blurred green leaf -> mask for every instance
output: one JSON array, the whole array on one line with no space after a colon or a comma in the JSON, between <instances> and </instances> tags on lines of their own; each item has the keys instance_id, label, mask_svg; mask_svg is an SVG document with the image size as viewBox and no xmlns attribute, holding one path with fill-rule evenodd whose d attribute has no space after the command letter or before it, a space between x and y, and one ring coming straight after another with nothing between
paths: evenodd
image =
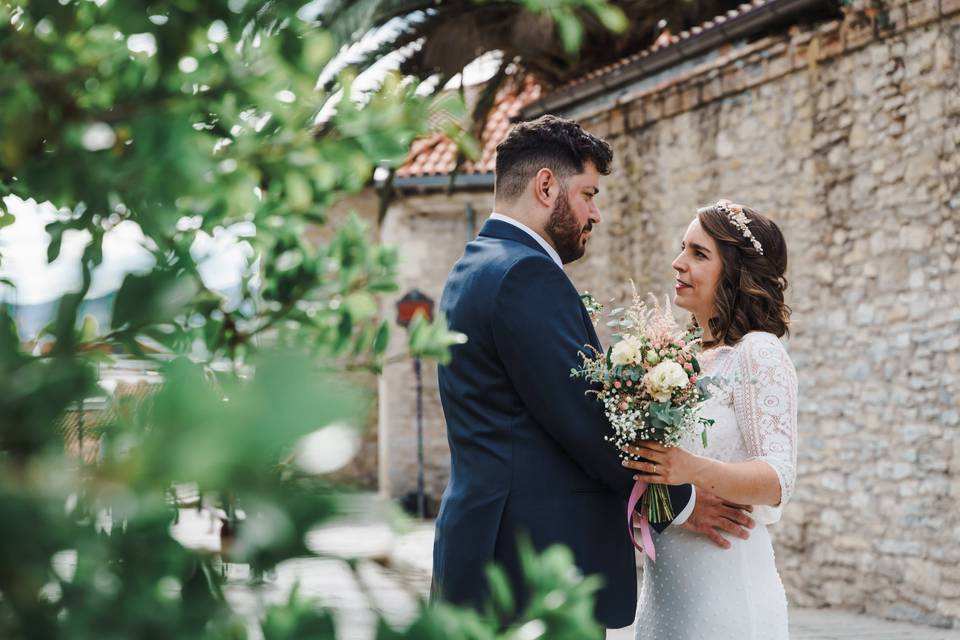
<instances>
[{"instance_id":1,"label":"blurred green leaf","mask_svg":"<svg viewBox=\"0 0 960 640\"><path fill-rule=\"evenodd\" d=\"M89 342L95 339L99 333L97 320L92 316L88 315L83 318L80 330L79 339L83 342Z\"/></svg>"},{"instance_id":2,"label":"blurred green leaf","mask_svg":"<svg viewBox=\"0 0 960 640\"><path fill-rule=\"evenodd\" d=\"M515 605L512 592L510 586L506 573L502 568L496 565L489 565L485 571L490 590L491 603L493 607L493 614L496 620L510 620L515 614Z\"/></svg>"},{"instance_id":3,"label":"blurred green leaf","mask_svg":"<svg viewBox=\"0 0 960 640\"><path fill-rule=\"evenodd\" d=\"M577 17L569 11L561 10L557 10L554 14L554 16L563 46L568 53L572 53L578 50L583 36L583 29L582 25Z\"/></svg>"},{"instance_id":4,"label":"blurred green leaf","mask_svg":"<svg viewBox=\"0 0 960 640\"><path fill-rule=\"evenodd\" d=\"M442 364L448 364L451 357L450 346L467 343L467 336L461 333L449 330L445 316L441 312L431 324L422 313L418 312L410 322L408 343L410 353L416 357L436 359Z\"/></svg>"},{"instance_id":5,"label":"blurred green leaf","mask_svg":"<svg viewBox=\"0 0 960 640\"><path fill-rule=\"evenodd\" d=\"M344 510L344 488L332 474L359 445L354 430L367 422L372 393L348 371L379 371L389 346L389 322L381 316L381 293L397 291L398 252L375 243L376 232L356 214L333 226L328 208L345 195L369 186L375 166L399 166L416 137L443 131L471 156L479 154L478 142L467 133L466 105L454 92L431 96L395 73L359 103L345 90L330 121L316 118L334 96L316 86L317 75L340 47L333 36L301 16L302 2L66 2L31 0L0 9L0 129L0 193L51 204L62 212L49 225L48 261L61 260L65 234L89 236L80 259L81 287L57 301L55 315L33 344L24 344L8 307L0 310L0 516L0 638L242 640L251 632L224 595L224 562L247 563L255 575L291 558L308 556L307 533ZM566 607L551 608L557 596L535 598L529 611L512 611L506 580L499 574L500 621L445 605L423 608L408 629L393 630L381 619L377 637L490 639L519 637L526 617L535 616L554 637L591 638L590 582L573 578L568 556L548 555L530 565L536 594L562 593ZM110 328L99 328L84 306L108 234L128 223L138 224L154 264L125 278L114 297ZM335 637L331 613L295 594L257 618L265 639ZM220 553L185 547L170 533L183 508L185 486L199 495L195 506L221 521ZM237 286L221 293L207 287L219 275L200 253L236 231L249 245ZM431 323L418 316L409 330L409 355L446 361L465 337L449 330L443 316ZM100 366L121 376L97 384ZM0 229L14 218L2 211ZM265 590L248 585L258 599Z\"/></svg>"},{"instance_id":6,"label":"blurred green leaf","mask_svg":"<svg viewBox=\"0 0 960 640\"><path fill-rule=\"evenodd\" d=\"M373 346L373 349L376 356L382 356L386 351L389 341L389 324L387 321L383 321L377 331Z\"/></svg>"},{"instance_id":7,"label":"blurred green leaf","mask_svg":"<svg viewBox=\"0 0 960 640\"><path fill-rule=\"evenodd\" d=\"M301 600L298 594L299 590L296 585L291 592L287 602L281 606L274 606L269 608L261 625L265 640L301 640L305 639L316 640L337 640L333 617L329 612L319 608L318 604Z\"/></svg>"},{"instance_id":8,"label":"blurred green leaf","mask_svg":"<svg viewBox=\"0 0 960 640\"><path fill-rule=\"evenodd\" d=\"M177 272L173 270L155 270L145 274L127 274L116 296L111 323L111 328L138 327L148 324L164 322L185 311L188 305L200 291L200 284L194 276Z\"/></svg>"}]
</instances>

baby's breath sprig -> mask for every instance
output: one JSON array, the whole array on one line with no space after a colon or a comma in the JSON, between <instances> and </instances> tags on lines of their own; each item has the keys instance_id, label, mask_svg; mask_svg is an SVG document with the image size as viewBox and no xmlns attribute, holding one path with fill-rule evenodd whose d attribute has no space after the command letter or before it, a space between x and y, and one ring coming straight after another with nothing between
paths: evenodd
<instances>
[{"instance_id":1,"label":"baby's breath sprig","mask_svg":"<svg viewBox=\"0 0 960 640\"><path fill-rule=\"evenodd\" d=\"M604 305L596 301L593 295L588 290L579 295L595 328L604 309Z\"/></svg>"},{"instance_id":2,"label":"baby's breath sprig","mask_svg":"<svg viewBox=\"0 0 960 640\"><path fill-rule=\"evenodd\" d=\"M638 458L623 451L623 447L641 440L654 440L666 446L678 446L690 437L699 435L705 448L707 429L713 421L700 416L700 406L710 395L708 378L703 377L697 357L702 347L700 329L689 330L681 328L671 313L668 299L662 303L651 295L649 303L639 296L634 286L631 306L611 310L608 324L615 332L616 343L603 352L591 347L580 353L582 366L571 370L571 376L584 379L602 404L612 429L604 438L617 447L621 458ZM646 513L651 523L673 520L674 514L666 486L651 484L645 503ZM588 292L581 296L587 309L598 312L603 309Z\"/></svg>"}]
</instances>

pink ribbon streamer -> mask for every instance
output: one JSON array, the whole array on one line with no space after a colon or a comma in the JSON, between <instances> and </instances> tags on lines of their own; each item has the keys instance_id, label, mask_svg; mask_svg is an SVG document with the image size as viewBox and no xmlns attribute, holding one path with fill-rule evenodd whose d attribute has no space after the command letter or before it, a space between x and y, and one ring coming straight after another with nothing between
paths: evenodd
<instances>
[{"instance_id":1,"label":"pink ribbon streamer","mask_svg":"<svg viewBox=\"0 0 960 640\"><path fill-rule=\"evenodd\" d=\"M641 500L648 486L647 483L641 480L636 480L628 500L627 509L627 522L629 537L634 547L644 553L654 562L656 562L656 553L651 534L650 527L645 511L641 508L640 519L640 527L643 546L639 546L635 538L633 523L633 518L637 505Z\"/></svg>"}]
</instances>

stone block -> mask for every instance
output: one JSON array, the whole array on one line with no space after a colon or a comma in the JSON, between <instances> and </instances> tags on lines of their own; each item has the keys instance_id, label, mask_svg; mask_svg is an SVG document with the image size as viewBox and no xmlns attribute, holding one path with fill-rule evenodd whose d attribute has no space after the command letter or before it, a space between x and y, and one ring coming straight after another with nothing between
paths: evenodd
<instances>
[{"instance_id":1,"label":"stone block","mask_svg":"<svg viewBox=\"0 0 960 640\"><path fill-rule=\"evenodd\" d=\"M608 136L616 136L622 134L626 128L626 120L625 113L623 108L618 107L609 112L608 123Z\"/></svg>"},{"instance_id":2,"label":"stone block","mask_svg":"<svg viewBox=\"0 0 960 640\"><path fill-rule=\"evenodd\" d=\"M701 91L701 98L703 102L708 102L720 97L723 93L722 83L719 75L714 75L716 76L708 77L703 83Z\"/></svg>"},{"instance_id":3,"label":"stone block","mask_svg":"<svg viewBox=\"0 0 960 640\"><path fill-rule=\"evenodd\" d=\"M671 87L663 96L663 117L668 118L680 112L682 108L679 91L675 87Z\"/></svg>"},{"instance_id":4,"label":"stone block","mask_svg":"<svg viewBox=\"0 0 960 640\"><path fill-rule=\"evenodd\" d=\"M700 84L689 83L681 89L681 109L685 111L694 109L701 104L700 89Z\"/></svg>"},{"instance_id":5,"label":"stone block","mask_svg":"<svg viewBox=\"0 0 960 640\"><path fill-rule=\"evenodd\" d=\"M907 17L907 23L911 29L939 19L941 13L940 0L915 0L906 5Z\"/></svg>"},{"instance_id":6,"label":"stone block","mask_svg":"<svg viewBox=\"0 0 960 640\"><path fill-rule=\"evenodd\" d=\"M644 99L645 121L649 123L656 122L664 117L664 105L662 96L658 94Z\"/></svg>"},{"instance_id":7,"label":"stone block","mask_svg":"<svg viewBox=\"0 0 960 640\"><path fill-rule=\"evenodd\" d=\"M790 57L784 52L768 59L766 63L766 77L767 81L777 79L793 70L793 68Z\"/></svg>"},{"instance_id":8,"label":"stone block","mask_svg":"<svg viewBox=\"0 0 960 640\"><path fill-rule=\"evenodd\" d=\"M843 43L846 50L858 49L875 39L873 27L867 22L862 23L847 23L842 31Z\"/></svg>"},{"instance_id":9,"label":"stone block","mask_svg":"<svg viewBox=\"0 0 960 640\"><path fill-rule=\"evenodd\" d=\"M642 126L647 123L646 116L646 112L642 98L633 101L627 105L627 122L630 129L635 129Z\"/></svg>"},{"instance_id":10,"label":"stone block","mask_svg":"<svg viewBox=\"0 0 960 640\"><path fill-rule=\"evenodd\" d=\"M839 30L835 30L823 35L820 39L818 59L821 61L834 58L842 54L845 48L845 42Z\"/></svg>"},{"instance_id":11,"label":"stone block","mask_svg":"<svg viewBox=\"0 0 960 640\"><path fill-rule=\"evenodd\" d=\"M888 31L893 32L898 32L908 28L907 17L907 10L905 6L888 7L887 16L889 27Z\"/></svg>"},{"instance_id":12,"label":"stone block","mask_svg":"<svg viewBox=\"0 0 960 640\"><path fill-rule=\"evenodd\" d=\"M721 83L722 89L725 94L740 92L745 86L745 79L743 75L742 70L736 67L728 67L721 72Z\"/></svg>"},{"instance_id":13,"label":"stone block","mask_svg":"<svg viewBox=\"0 0 960 640\"><path fill-rule=\"evenodd\" d=\"M610 120L606 116L601 118L596 118L592 119L587 123L582 124L584 128L594 135L604 139L610 135Z\"/></svg>"}]
</instances>

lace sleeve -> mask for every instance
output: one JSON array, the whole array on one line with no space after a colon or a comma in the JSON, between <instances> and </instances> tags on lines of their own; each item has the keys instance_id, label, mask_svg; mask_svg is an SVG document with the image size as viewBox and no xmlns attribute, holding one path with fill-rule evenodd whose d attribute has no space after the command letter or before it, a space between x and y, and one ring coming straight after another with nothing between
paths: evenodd
<instances>
[{"instance_id":1,"label":"lace sleeve","mask_svg":"<svg viewBox=\"0 0 960 640\"><path fill-rule=\"evenodd\" d=\"M762 459L773 468L778 477L781 490L781 501L776 507L755 506L754 517L763 524L773 524L779 520L784 506L792 495L796 477L797 447L797 406L798 384L795 368L782 344L774 335L765 333L752 333L745 336L738 348L737 378L734 385L734 407L738 424L751 459Z\"/></svg>"}]
</instances>

